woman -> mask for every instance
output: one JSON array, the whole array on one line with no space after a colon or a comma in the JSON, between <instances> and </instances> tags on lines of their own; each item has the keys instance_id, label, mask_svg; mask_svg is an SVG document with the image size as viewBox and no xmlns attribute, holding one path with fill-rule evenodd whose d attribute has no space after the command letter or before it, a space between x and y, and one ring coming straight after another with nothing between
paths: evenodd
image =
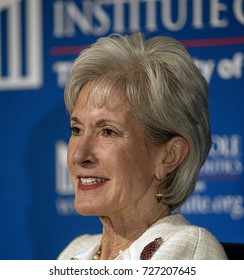
<instances>
[{"instance_id":1,"label":"woman","mask_svg":"<svg viewBox=\"0 0 244 280\"><path fill-rule=\"evenodd\" d=\"M172 214L172 210L180 206L194 190L199 171L207 156L211 146L208 105L207 84L183 46L173 39L165 37L157 37L146 40L140 32L130 36L113 35L107 38L102 38L80 54L74 63L65 90L65 101L67 109L71 115L71 136L68 147L68 165L75 190L75 209L82 215L99 215L104 230L101 235L84 235L77 238L60 254L59 259L99 259L103 260L120 259L227 259L219 242L207 230L189 224L181 214Z\"/></svg>"}]
</instances>

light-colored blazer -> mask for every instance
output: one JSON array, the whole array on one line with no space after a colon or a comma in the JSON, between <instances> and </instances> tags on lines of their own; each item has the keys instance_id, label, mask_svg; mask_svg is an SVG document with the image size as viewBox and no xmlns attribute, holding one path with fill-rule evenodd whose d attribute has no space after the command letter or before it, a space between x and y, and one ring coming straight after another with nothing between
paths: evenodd
<instances>
[{"instance_id":1,"label":"light-colored blazer","mask_svg":"<svg viewBox=\"0 0 244 280\"><path fill-rule=\"evenodd\" d=\"M153 260L225 260L227 257L221 245L217 240L210 232L203 228L191 225L189 223L181 214L173 214L171 215L159 220L155 223L140 237L132 243L130 247L117 256L116 260L139 260L142 251L149 243L160 237L162 239L162 243L151 258ZM102 235L98 234L99 235L83 235L73 240L64 250L59 256L58 259L77 259L90 260L100 247Z\"/></svg>"}]
</instances>

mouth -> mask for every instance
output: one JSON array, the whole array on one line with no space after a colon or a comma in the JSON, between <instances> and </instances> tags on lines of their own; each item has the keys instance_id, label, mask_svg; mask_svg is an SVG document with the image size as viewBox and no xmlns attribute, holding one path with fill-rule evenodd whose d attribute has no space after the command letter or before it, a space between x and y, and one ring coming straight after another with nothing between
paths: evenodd
<instances>
[{"instance_id":1,"label":"mouth","mask_svg":"<svg viewBox=\"0 0 244 280\"><path fill-rule=\"evenodd\" d=\"M102 186L109 180L105 178L93 177L78 177L78 188L84 190L94 189Z\"/></svg>"}]
</instances>

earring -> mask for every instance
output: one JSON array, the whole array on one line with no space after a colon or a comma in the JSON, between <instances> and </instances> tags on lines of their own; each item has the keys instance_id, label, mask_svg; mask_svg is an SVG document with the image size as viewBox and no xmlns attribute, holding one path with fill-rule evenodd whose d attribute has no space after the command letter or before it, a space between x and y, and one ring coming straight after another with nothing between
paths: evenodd
<instances>
[{"instance_id":1,"label":"earring","mask_svg":"<svg viewBox=\"0 0 244 280\"><path fill-rule=\"evenodd\" d=\"M156 188L156 192L155 196L158 202L161 202L163 198L162 187L159 181L157 180Z\"/></svg>"},{"instance_id":2,"label":"earring","mask_svg":"<svg viewBox=\"0 0 244 280\"><path fill-rule=\"evenodd\" d=\"M161 202L163 198L163 194L159 191L161 190L157 190L157 194L156 192L155 196L158 202Z\"/></svg>"}]
</instances>

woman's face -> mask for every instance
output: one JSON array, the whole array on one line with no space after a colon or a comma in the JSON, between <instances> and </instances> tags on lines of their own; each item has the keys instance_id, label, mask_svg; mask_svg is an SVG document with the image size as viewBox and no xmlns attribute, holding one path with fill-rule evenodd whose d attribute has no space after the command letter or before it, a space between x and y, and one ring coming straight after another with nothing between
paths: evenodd
<instances>
[{"instance_id":1,"label":"woman's face","mask_svg":"<svg viewBox=\"0 0 244 280\"><path fill-rule=\"evenodd\" d=\"M107 216L124 212L128 214L135 208L145 207L145 203L152 200L156 203L154 195L156 191L153 185L154 177L154 171L157 160L158 147L151 144L147 143L144 129L133 115L127 103L119 92L111 95L108 106L95 106L89 95L93 83L88 83L81 90L71 116L71 127L72 133L68 147L68 165L75 190L75 208L80 214L89 215ZM102 94L102 92L98 92L98 96Z\"/></svg>"}]
</instances>

